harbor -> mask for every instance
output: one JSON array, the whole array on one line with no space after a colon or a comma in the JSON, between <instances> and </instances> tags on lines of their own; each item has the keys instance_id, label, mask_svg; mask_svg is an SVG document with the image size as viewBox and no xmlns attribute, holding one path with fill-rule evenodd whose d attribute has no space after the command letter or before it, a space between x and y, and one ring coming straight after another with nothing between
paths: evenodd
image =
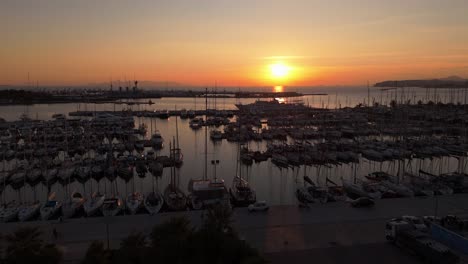
<instances>
[{"instance_id":1,"label":"harbor","mask_svg":"<svg viewBox=\"0 0 468 264\"><path fill-rule=\"evenodd\" d=\"M279 99L258 100L250 103L237 102L234 109L206 93L204 99L193 102L197 110L184 108L145 110L132 109L108 110L83 110L52 114L47 120L40 120L24 113L18 120L0 122L2 151L2 210L1 217L4 222L64 218L135 214L155 214L161 211L198 210L216 201L225 201L230 206L246 206L257 201L266 201L272 205L323 203L366 197L370 199L385 199L420 196L429 197L468 192L466 168L468 146L466 142L468 113L464 104L435 104L427 103L366 106L358 103L355 107L335 108L319 108L295 101L283 102Z\"/></svg>"},{"instance_id":2,"label":"harbor","mask_svg":"<svg viewBox=\"0 0 468 264\"><path fill-rule=\"evenodd\" d=\"M468 1L453 1L446 5L435 1L257 1L42 1L0 1L3 40L0 80L0 264L48 263L52 264L169 263L211 264L356 263L392 263L468 264L468 37Z\"/></svg>"}]
</instances>

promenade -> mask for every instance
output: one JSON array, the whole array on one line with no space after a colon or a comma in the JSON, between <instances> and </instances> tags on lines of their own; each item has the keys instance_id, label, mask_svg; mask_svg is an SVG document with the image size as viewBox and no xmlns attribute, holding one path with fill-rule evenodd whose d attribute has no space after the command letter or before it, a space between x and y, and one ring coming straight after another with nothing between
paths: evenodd
<instances>
[{"instance_id":1,"label":"promenade","mask_svg":"<svg viewBox=\"0 0 468 264\"><path fill-rule=\"evenodd\" d=\"M406 215L435 215L436 201L434 197L429 198L409 198L378 200L373 208L354 208L345 202L322 204L313 204L309 209L302 209L297 206L274 206L267 212L249 213L246 208L235 208L234 213L234 226L242 238L261 252L273 263L284 263L288 259L295 260L290 263L302 263L311 258L317 258L323 263L342 263L351 259L366 263L378 261L384 263L413 263L416 259L385 242L384 231L385 222L391 218ZM52 231L55 227L59 234L57 243L64 251L65 263L77 263L83 257L90 242L94 240L107 241L107 227L108 225L110 248L118 248L121 239L134 232L149 234L153 226L173 217L187 215L194 225L198 226L202 221L202 211L185 211L187 212L163 213L151 216L147 214L119 216L110 218L98 217L71 219L60 222L56 220L46 222L8 223L0 224L0 233L5 235L22 226L39 226L43 232L46 240L53 240ZM442 216L447 214L468 215L468 194L438 197L437 215Z\"/></svg>"}]
</instances>

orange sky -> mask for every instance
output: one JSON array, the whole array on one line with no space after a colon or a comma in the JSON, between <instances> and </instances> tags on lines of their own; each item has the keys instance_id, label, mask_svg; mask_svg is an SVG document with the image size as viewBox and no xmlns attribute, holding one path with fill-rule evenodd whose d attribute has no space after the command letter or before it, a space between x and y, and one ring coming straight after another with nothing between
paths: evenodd
<instances>
[{"instance_id":1,"label":"orange sky","mask_svg":"<svg viewBox=\"0 0 468 264\"><path fill-rule=\"evenodd\" d=\"M357 85L391 79L444 77L450 75L468 76L468 17L465 13L468 8L468 2L455 0L447 4L436 0L392 1L321 1L305 0L283 1L268 0L248 1L209 0L191 1L134 1L115 0L91 1L27 0L7 1L0 2L0 32L2 39L0 50L0 84L26 84L29 71L31 79L45 85L74 85L136 77L140 80L171 81L193 85L209 85L213 84L235 86L264 85ZM281 62L291 68L287 78L273 79L268 65Z\"/></svg>"}]
</instances>

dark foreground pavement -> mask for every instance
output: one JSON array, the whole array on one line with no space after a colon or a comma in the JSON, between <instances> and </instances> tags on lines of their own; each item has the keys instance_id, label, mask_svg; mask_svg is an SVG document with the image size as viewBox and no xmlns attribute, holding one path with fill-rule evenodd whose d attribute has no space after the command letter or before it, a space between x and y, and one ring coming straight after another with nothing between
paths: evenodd
<instances>
[{"instance_id":1,"label":"dark foreground pavement","mask_svg":"<svg viewBox=\"0 0 468 264\"><path fill-rule=\"evenodd\" d=\"M249 213L245 208L235 209L233 219L235 228L241 237L267 257L273 263L372 263L405 263L418 262L417 258L400 249L386 243L384 233L385 223L388 219L406 214L421 216L439 214L437 215L455 214L463 216L468 214L468 194L438 197L438 206L435 208L435 198L412 198L379 200L373 208L353 208L345 202L312 205L310 209L300 209L296 206L274 206L267 212ZM97 217L70 219L63 222L54 221L0 224L0 234L5 235L22 226L38 226L44 233L44 239L53 240L52 231L55 227L59 234L57 244L64 250L65 263L78 263L84 256L90 242L94 240L106 242L108 235L111 248L118 248L121 239L134 232L149 234L154 226L175 216L187 216L196 227L202 222L202 211L188 211L173 213L163 213L152 216L144 214L132 216L119 216L111 218ZM105 232L108 224L109 233Z\"/></svg>"}]
</instances>

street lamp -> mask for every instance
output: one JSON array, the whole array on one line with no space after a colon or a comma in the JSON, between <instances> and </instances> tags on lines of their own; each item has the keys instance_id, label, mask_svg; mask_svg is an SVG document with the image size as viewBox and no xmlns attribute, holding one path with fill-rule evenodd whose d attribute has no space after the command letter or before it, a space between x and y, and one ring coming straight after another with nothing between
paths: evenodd
<instances>
[{"instance_id":1,"label":"street lamp","mask_svg":"<svg viewBox=\"0 0 468 264\"><path fill-rule=\"evenodd\" d=\"M219 163L219 160L211 160L211 164L214 165L214 178L217 179L216 174L216 167Z\"/></svg>"}]
</instances>

